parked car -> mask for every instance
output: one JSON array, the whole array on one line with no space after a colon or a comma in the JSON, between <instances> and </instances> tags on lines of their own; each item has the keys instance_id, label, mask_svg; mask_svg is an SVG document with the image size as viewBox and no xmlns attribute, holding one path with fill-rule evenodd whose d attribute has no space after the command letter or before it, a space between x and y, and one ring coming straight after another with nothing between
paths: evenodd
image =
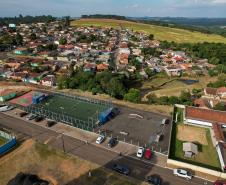
<instances>
[{"instance_id":1,"label":"parked car","mask_svg":"<svg viewBox=\"0 0 226 185\"><path fill-rule=\"evenodd\" d=\"M103 135L99 135L96 141L97 144L101 144L105 139L105 136Z\"/></svg>"},{"instance_id":2,"label":"parked car","mask_svg":"<svg viewBox=\"0 0 226 185\"><path fill-rule=\"evenodd\" d=\"M37 116L38 115L30 114L28 116L27 114L26 120L32 120L36 118Z\"/></svg>"},{"instance_id":3,"label":"parked car","mask_svg":"<svg viewBox=\"0 0 226 185\"><path fill-rule=\"evenodd\" d=\"M152 151L150 149L146 149L144 156L146 159L150 160L152 156Z\"/></svg>"},{"instance_id":4,"label":"parked car","mask_svg":"<svg viewBox=\"0 0 226 185\"><path fill-rule=\"evenodd\" d=\"M144 153L144 148L143 147L139 147L137 151L137 157L142 158Z\"/></svg>"},{"instance_id":5,"label":"parked car","mask_svg":"<svg viewBox=\"0 0 226 185\"><path fill-rule=\"evenodd\" d=\"M112 169L117 172L125 175L129 175L130 171L128 167L122 165L116 164L115 163Z\"/></svg>"},{"instance_id":6,"label":"parked car","mask_svg":"<svg viewBox=\"0 0 226 185\"><path fill-rule=\"evenodd\" d=\"M117 138L111 138L108 143L108 146L112 148L113 147L117 144Z\"/></svg>"},{"instance_id":7,"label":"parked car","mask_svg":"<svg viewBox=\"0 0 226 185\"><path fill-rule=\"evenodd\" d=\"M39 122L43 120L44 118L40 116L37 116L34 121L37 122Z\"/></svg>"},{"instance_id":8,"label":"parked car","mask_svg":"<svg viewBox=\"0 0 226 185\"><path fill-rule=\"evenodd\" d=\"M152 185L161 185L162 180L161 179L159 176L155 175L152 175L147 177L147 182Z\"/></svg>"},{"instance_id":9,"label":"parked car","mask_svg":"<svg viewBox=\"0 0 226 185\"><path fill-rule=\"evenodd\" d=\"M47 120L46 126L49 127L51 127L57 123L56 121L52 120Z\"/></svg>"},{"instance_id":10,"label":"parked car","mask_svg":"<svg viewBox=\"0 0 226 185\"><path fill-rule=\"evenodd\" d=\"M9 105L5 105L0 107L0 112L4 112L9 111L14 109L16 107Z\"/></svg>"},{"instance_id":11,"label":"parked car","mask_svg":"<svg viewBox=\"0 0 226 185\"><path fill-rule=\"evenodd\" d=\"M218 180L214 182L214 185L226 185L226 181L222 181Z\"/></svg>"},{"instance_id":12,"label":"parked car","mask_svg":"<svg viewBox=\"0 0 226 185\"><path fill-rule=\"evenodd\" d=\"M19 115L21 117L23 117L27 115L29 113L25 112L20 112Z\"/></svg>"},{"instance_id":13,"label":"parked car","mask_svg":"<svg viewBox=\"0 0 226 185\"><path fill-rule=\"evenodd\" d=\"M162 134L157 134L155 140L156 144L157 143L163 140L164 135Z\"/></svg>"},{"instance_id":14,"label":"parked car","mask_svg":"<svg viewBox=\"0 0 226 185\"><path fill-rule=\"evenodd\" d=\"M180 177L184 178L188 180L191 180L192 178L192 174L186 170L182 169L174 169L173 172L174 175Z\"/></svg>"},{"instance_id":15,"label":"parked car","mask_svg":"<svg viewBox=\"0 0 226 185\"><path fill-rule=\"evenodd\" d=\"M163 118L165 119L162 119L161 125L169 124L169 119Z\"/></svg>"}]
</instances>

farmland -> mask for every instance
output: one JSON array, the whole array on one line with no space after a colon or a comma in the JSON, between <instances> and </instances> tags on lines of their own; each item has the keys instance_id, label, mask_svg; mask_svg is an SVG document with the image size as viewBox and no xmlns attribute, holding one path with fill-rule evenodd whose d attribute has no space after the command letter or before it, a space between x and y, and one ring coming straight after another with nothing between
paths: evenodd
<instances>
[{"instance_id":1,"label":"farmland","mask_svg":"<svg viewBox=\"0 0 226 185\"><path fill-rule=\"evenodd\" d=\"M226 43L226 38L223 37L218 35L212 34L206 34L198 32L194 32L182 29L172 28L160 26L138 23L127 21L118 20L106 19L79 19L81 20L72 21L71 24L73 26L90 26L111 27L116 28L121 26L122 27L132 29L135 31L144 32L148 34L154 34L155 38L159 40L176 41L174 42L182 43L187 42L192 43L205 42Z\"/></svg>"}]
</instances>

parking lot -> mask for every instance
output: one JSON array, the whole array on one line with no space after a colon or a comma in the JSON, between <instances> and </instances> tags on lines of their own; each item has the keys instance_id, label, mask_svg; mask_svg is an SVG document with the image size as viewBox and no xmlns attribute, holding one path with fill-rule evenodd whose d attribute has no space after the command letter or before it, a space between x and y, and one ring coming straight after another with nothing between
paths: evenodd
<instances>
[{"instance_id":1,"label":"parking lot","mask_svg":"<svg viewBox=\"0 0 226 185\"><path fill-rule=\"evenodd\" d=\"M99 128L99 130L104 131L107 136L112 137L110 136L116 137L120 140L134 145L141 146L145 146L155 150L162 153L167 153L169 144L171 125L170 120L168 124L163 125L161 124L163 119L170 119L170 117L154 113L142 111L125 107L119 107L120 113L113 119L109 121L104 125ZM157 135L162 135L159 142L156 142Z\"/></svg>"}]
</instances>

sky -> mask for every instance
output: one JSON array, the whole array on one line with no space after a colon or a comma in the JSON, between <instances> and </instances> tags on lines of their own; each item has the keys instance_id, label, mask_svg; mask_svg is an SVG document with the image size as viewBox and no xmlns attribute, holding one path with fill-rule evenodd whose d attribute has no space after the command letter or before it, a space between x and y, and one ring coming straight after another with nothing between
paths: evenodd
<instances>
[{"instance_id":1,"label":"sky","mask_svg":"<svg viewBox=\"0 0 226 185\"><path fill-rule=\"evenodd\" d=\"M26 15L42 15L65 16L78 17L84 14L113 14L136 17L146 16L155 17L167 17L165 16L174 17L226 17L226 0L0 0L0 17L13 16L18 16L19 14Z\"/></svg>"}]
</instances>

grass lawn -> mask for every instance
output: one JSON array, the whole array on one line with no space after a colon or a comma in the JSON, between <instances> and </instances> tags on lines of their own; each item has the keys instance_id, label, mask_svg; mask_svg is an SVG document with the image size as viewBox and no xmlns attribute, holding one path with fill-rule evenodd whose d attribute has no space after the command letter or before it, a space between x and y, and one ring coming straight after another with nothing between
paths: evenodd
<instances>
[{"instance_id":1,"label":"grass lawn","mask_svg":"<svg viewBox=\"0 0 226 185\"><path fill-rule=\"evenodd\" d=\"M215 42L226 43L226 38L223 37L219 35L211 34L206 34L198 32L194 32L182 29L172 28L154 25L145 24L141 23L137 23L128 21L117 20L107 19L79 19L81 20L72 21L71 24L73 26L92 26L90 25L97 26L112 27L116 28L121 26L127 28L132 29L135 31L144 32L148 34L154 34L155 38L159 40L163 40L179 42L179 43L188 42L194 43L203 42Z\"/></svg>"},{"instance_id":2,"label":"grass lawn","mask_svg":"<svg viewBox=\"0 0 226 185\"><path fill-rule=\"evenodd\" d=\"M157 77L151 80L148 80L143 83L143 87L141 88L154 88L154 90L151 90L151 92L146 94L145 97L149 94L156 94L158 97L163 96L180 96L181 92L182 91L187 90L192 91L192 89L196 88L198 89L205 88L209 82L213 82L216 81L217 78L216 77L212 77L204 76L205 77L200 77L195 79L193 78L187 78L190 79L199 80L199 82L191 85L188 85L178 80L181 79L186 79L184 78L175 78L169 79L169 77ZM164 83L166 83L165 85L162 86L155 90L156 86L157 87ZM165 82L169 82L167 83Z\"/></svg>"},{"instance_id":3,"label":"grass lawn","mask_svg":"<svg viewBox=\"0 0 226 185\"><path fill-rule=\"evenodd\" d=\"M140 181L124 177L105 169L98 165L79 158L72 156L51 148L46 145L37 143L32 140L28 140L23 143L16 149L10 153L2 157L0 163L0 184L5 185L11 179L16 176L17 173L22 172L26 173L35 174L41 178L50 181L52 185L62 185L60 184L70 185L74 184L79 185L103 185L101 184L110 185L141 185ZM91 170L92 177L89 177L88 174L89 170ZM145 185L144 182L142 185Z\"/></svg>"},{"instance_id":4,"label":"grass lawn","mask_svg":"<svg viewBox=\"0 0 226 185\"><path fill-rule=\"evenodd\" d=\"M207 140L207 145L197 143L198 147L198 154L195 156L191 158L186 158L184 157L183 146L184 141L177 139L178 131L178 125L181 125L181 119L178 119L178 123L174 123L172 131L171 143L170 152L170 158L196 165L212 169L221 171L220 163L218 157L216 150L212 143L210 132L211 131L207 128L200 128L200 127L197 129L202 129L202 132L206 134L205 136ZM181 111L179 108L179 117L181 117ZM199 139L193 138L195 142ZM195 126L189 126L193 128Z\"/></svg>"},{"instance_id":5,"label":"grass lawn","mask_svg":"<svg viewBox=\"0 0 226 185\"><path fill-rule=\"evenodd\" d=\"M6 143L7 141L8 140L0 136L0 146Z\"/></svg>"}]
</instances>

